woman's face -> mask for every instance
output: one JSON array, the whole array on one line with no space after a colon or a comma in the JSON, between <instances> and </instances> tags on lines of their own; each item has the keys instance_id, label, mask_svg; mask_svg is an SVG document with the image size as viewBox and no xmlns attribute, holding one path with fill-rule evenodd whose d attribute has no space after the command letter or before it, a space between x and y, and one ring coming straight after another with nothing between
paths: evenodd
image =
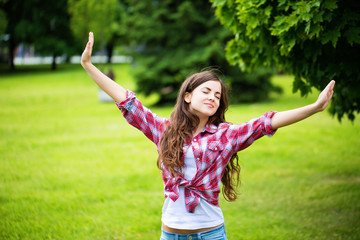
<instances>
[{"instance_id":1,"label":"woman's face","mask_svg":"<svg viewBox=\"0 0 360 240\"><path fill-rule=\"evenodd\" d=\"M191 93L187 92L186 91L184 99L189 105L190 111L197 115L200 119L207 118L215 114L220 105L221 91L221 85L219 81L212 80L203 83L194 89Z\"/></svg>"}]
</instances>

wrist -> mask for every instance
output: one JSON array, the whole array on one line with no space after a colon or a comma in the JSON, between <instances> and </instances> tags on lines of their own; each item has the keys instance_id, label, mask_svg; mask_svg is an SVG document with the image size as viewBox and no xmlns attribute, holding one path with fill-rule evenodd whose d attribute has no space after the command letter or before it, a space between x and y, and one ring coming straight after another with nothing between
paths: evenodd
<instances>
[{"instance_id":1,"label":"wrist","mask_svg":"<svg viewBox=\"0 0 360 240\"><path fill-rule=\"evenodd\" d=\"M322 111L321 105L317 102L314 103L309 106L311 106L311 110L313 114L317 113Z\"/></svg>"},{"instance_id":2,"label":"wrist","mask_svg":"<svg viewBox=\"0 0 360 240\"><path fill-rule=\"evenodd\" d=\"M84 69L88 69L87 68L91 67L92 63L89 61L86 62L82 61L80 62Z\"/></svg>"}]
</instances>

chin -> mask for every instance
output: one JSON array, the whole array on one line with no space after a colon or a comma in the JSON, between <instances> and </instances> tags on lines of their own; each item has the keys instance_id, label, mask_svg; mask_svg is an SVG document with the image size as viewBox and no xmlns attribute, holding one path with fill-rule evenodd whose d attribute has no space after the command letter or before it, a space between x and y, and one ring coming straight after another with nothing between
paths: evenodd
<instances>
[{"instance_id":1,"label":"chin","mask_svg":"<svg viewBox=\"0 0 360 240\"><path fill-rule=\"evenodd\" d=\"M211 113L206 113L206 115L207 117L211 117L215 115L216 112L209 112Z\"/></svg>"}]
</instances>

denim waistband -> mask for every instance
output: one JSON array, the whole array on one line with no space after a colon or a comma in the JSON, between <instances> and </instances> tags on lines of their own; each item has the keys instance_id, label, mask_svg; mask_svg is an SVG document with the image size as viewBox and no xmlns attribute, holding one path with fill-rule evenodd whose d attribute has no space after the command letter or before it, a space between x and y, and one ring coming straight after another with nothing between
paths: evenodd
<instances>
[{"instance_id":1,"label":"denim waistband","mask_svg":"<svg viewBox=\"0 0 360 240\"><path fill-rule=\"evenodd\" d=\"M184 234L170 233L163 230L161 236L160 240L198 240L202 239L204 240L211 239L226 240L226 232L225 227L226 226L222 225L218 227L207 231L189 234Z\"/></svg>"}]
</instances>

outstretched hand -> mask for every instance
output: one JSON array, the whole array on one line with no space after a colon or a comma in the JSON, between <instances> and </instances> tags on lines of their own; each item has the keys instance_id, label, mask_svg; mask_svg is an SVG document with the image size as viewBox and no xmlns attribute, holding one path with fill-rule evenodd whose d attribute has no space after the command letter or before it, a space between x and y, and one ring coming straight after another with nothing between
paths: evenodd
<instances>
[{"instance_id":1,"label":"outstretched hand","mask_svg":"<svg viewBox=\"0 0 360 240\"><path fill-rule=\"evenodd\" d=\"M333 79L325 88L320 94L316 102L312 104L299 108L286 111L280 112L275 113L271 119L271 123L272 129L277 129L294 123L302 120L318 112L325 110L329 104L333 94L334 93L333 89L334 89L335 82Z\"/></svg>"},{"instance_id":2,"label":"outstretched hand","mask_svg":"<svg viewBox=\"0 0 360 240\"><path fill-rule=\"evenodd\" d=\"M92 32L89 32L89 38L85 48L82 54L81 59L81 63L82 65L91 63L91 57L92 51L94 40L94 36Z\"/></svg>"},{"instance_id":3,"label":"outstretched hand","mask_svg":"<svg viewBox=\"0 0 360 240\"><path fill-rule=\"evenodd\" d=\"M320 94L316 102L315 103L319 111L321 111L325 110L329 103L332 97L334 92L333 90L335 83L335 81L333 80L329 82L329 83L325 88Z\"/></svg>"}]
</instances>

